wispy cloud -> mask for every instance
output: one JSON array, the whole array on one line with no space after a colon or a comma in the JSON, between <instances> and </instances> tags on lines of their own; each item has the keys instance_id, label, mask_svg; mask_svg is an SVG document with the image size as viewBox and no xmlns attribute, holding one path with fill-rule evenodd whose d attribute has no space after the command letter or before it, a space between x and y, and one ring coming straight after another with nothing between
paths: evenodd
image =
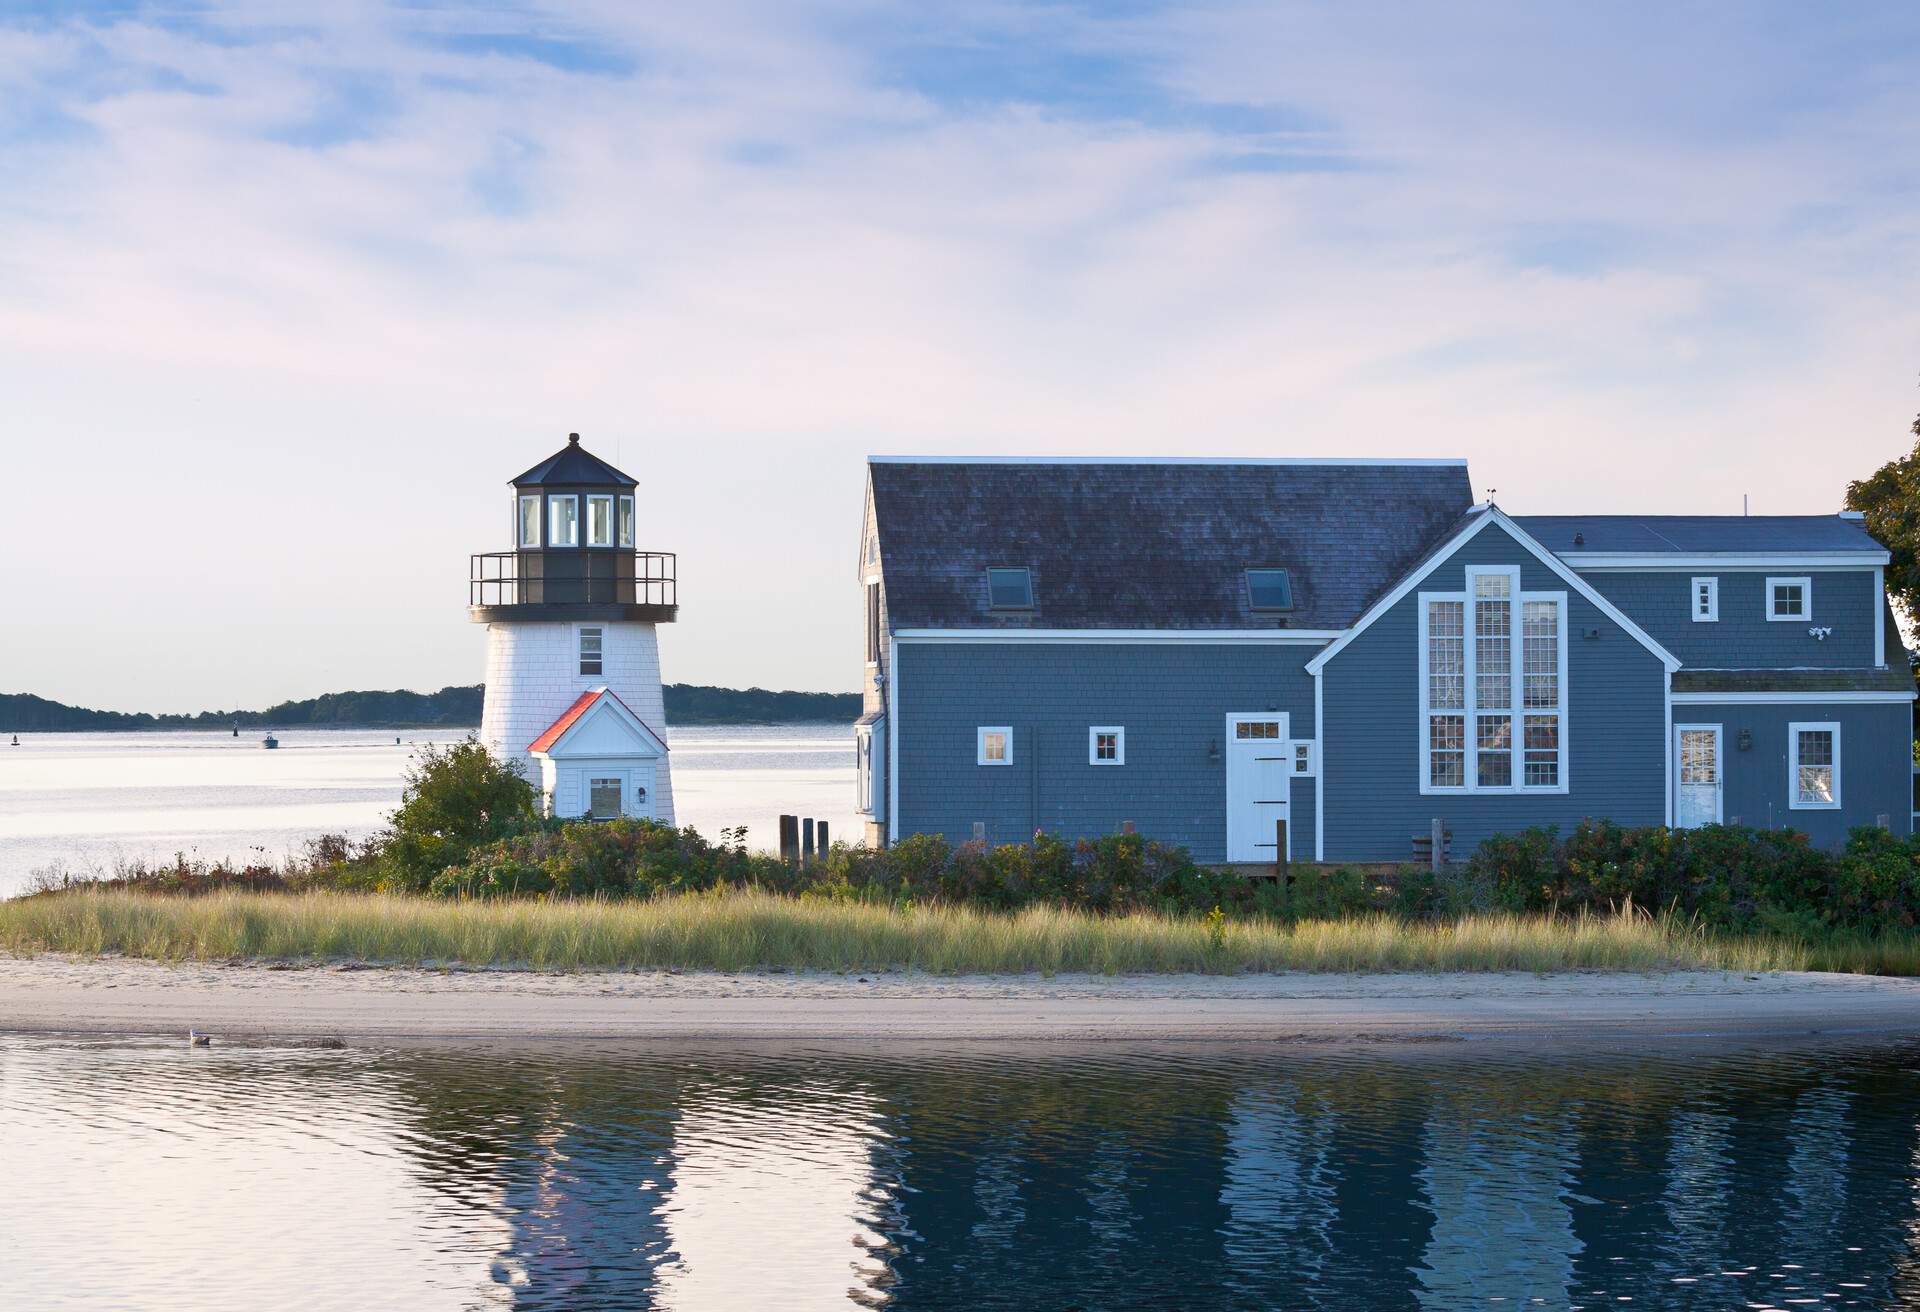
<instances>
[{"instance_id":1,"label":"wispy cloud","mask_svg":"<svg viewBox=\"0 0 1920 1312\"><path fill-rule=\"evenodd\" d=\"M1733 509L1832 509L1843 482L1893 453L1913 402L1918 20L1904 7L1571 7L907 5L130 5L26 14L0 24L0 374L24 487L59 485L77 458L108 475L88 510L146 545L130 555L117 533L77 533L70 499L29 495L1 529L12 559L36 558L18 599L54 639L0 654L0 682L116 704L185 705L357 685L478 677L457 577L464 553L499 545L505 478L576 428L658 488L648 540L684 554L686 611L668 646L669 677L847 686L857 610L842 593L867 450L1463 454L1514 509ZM162 639L136 670L113 651L129 624Z\"/></svg>"}]
</instances>

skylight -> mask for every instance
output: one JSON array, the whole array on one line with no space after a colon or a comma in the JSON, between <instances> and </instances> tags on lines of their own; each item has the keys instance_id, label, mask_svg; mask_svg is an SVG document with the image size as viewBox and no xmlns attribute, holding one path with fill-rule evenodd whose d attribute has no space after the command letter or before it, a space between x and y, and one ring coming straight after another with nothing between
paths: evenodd
<instances>
[{"instance_id":1,"label":"skylight","mask_svg":"<svg viewBox=\"0 0 1920 1312\"><path fill-rule=\"evenodd\" d=\"M1247 568L1246 573L1251 610L1257 611L1283 611L1292 609L1293 603L1289 571L1284 568Z\"/></svg>"},{"instance_id":2,"label":"skylight","mask_svg":"<svg viewBox=\"0 0 1920 1312\"><path fill-rule=\"evenodd\" d=\"M1029 569L1022 567L996 567L986 569L990 608L997 610L1027 610L1033 608L1033 595Z\"/></svg>"}]
</instances>

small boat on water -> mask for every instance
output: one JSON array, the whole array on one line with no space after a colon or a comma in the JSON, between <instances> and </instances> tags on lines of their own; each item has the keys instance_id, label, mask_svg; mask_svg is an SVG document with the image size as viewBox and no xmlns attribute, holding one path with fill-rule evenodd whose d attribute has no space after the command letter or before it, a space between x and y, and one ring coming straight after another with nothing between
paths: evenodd
<instances>
[{"instance_id":1,"label":"small boat on water","mask_svg":"<svg viewBox=\"0 0 1920 1312\"><path fill-rule=\"evenodd\" d=\"M17 747L21 744L17 733L12 736L11 746Z\"/></svg>"},{"instance_id":2,"label":"small boat on water","mask_svg":"<svg viewBox=\"0 0 1920 1312\"><path fill-rule=\"evenodd\" d=\"M279 740L270 733L262 740L262 746L266 749L271 750L279 748Z\"/></svg>"}]
</instances>

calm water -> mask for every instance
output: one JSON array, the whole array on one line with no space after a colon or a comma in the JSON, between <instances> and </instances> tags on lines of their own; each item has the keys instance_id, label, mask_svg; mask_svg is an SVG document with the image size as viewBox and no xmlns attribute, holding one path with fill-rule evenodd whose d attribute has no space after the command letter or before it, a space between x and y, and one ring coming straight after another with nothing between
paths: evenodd
<instances>
[{"instance_id":1,"label":"calm water","mask_svg":"<svg viewBox=\"0 0 1920 1312\"><path fill-rule=\"evenodd\" d=\"M0 1289L8 1306L150 1308L1314 1308L1343 1309L1896 1307L1920 1305L1920 1051L1912 1049L1522 1052L1490 1042L1381 1049L770 1048L416 1046L335 1051L226 1046L194 1051L177 1042L0 1037Z\"/></svg>"},{"instance_id":2,"label":"calm water","mask_svg":"<svg viewBox=\"0 0 1920 1312\"><path fill-rule=\"evenodd\" d=\"M260 856L276 861L322 832L346 832L359 836L375 831L398 800L403 772L420 743L457 741L466 731L439 732L395 731L318 729L283 731L277 752L261 749L262 731L179 732L22 735L18 749L0 743L0 897L20 890L33 870L62 861L74 870L109 869L120 859L169 859L176 852L209 859ZM851 729L844 725L683 728L669 732L677 818L712 837L720 827L747 824L755 846L777 847L776 817L783 812L825 818L838 836L856 837Z\"/></svg>"}]
</instances>

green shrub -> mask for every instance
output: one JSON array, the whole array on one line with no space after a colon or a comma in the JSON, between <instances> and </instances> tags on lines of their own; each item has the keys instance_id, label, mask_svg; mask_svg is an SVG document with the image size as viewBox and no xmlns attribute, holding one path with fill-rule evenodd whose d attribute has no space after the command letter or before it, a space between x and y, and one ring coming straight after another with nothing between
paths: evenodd
<instances>
[{"instance_id":1,"label":"green shrub","mask_svg":"<svg viewBox=\"0 0 1920 1312\"><path fill-rule=\"evenodd\" d=\"M392 814L378 864L384 884L395 891L424 891L442 871L466 861L475 848L513 834L536 821L536 792L514 763L500 761L472 737L445 747L428 743L406 775L400 807Z\"/></svg>"}]
</instances>

